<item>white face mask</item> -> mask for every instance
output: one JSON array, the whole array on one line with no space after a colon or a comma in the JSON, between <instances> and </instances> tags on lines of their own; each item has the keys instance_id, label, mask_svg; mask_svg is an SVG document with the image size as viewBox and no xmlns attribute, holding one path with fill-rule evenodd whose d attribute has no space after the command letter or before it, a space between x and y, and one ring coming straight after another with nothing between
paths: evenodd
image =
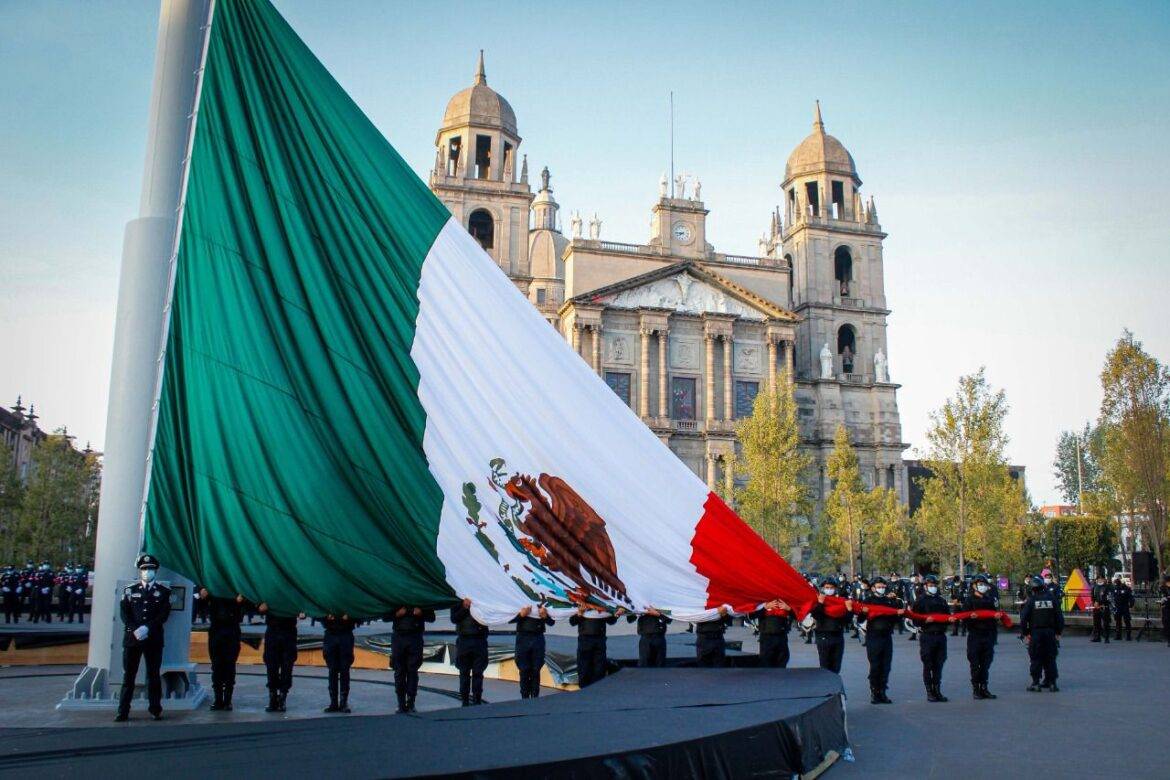
<instances>
[{"instance_id":1,"label":"white face mask","mask_svg":"<svg viewBox=\"0 0 1170 780\"><path fill-rule=\"evenodd\" d=\"M883 596L886 592L886 588L882 586L878 586L873 589L875 595L879 596Z\"/></svg>"},{"instance_id":2,"label":"white face mask","mask_svg":"<svg viewBox=\"0 0 1170 780\"><path fill-rule=\"evenodd\" d=\"M836 589L832 587L824 587L823 591L825 595L835 595Z\"/></svg>"},{"instance_id":3,"label":"white face mask","mask_svg":"<svg viewBox=\"0 0 1170 780\"><path fill-rule=\"evenodd\" d=\"M140 580L145 584L150 584L154 582L156 574L155 570L151 569L142 569L140 572Z\"/></svg>"},{"instance_id":4,"label":"white face mask","mask_svg":"<svg viewBox=\"0 0 1170 780\"><path fill-rule=\"evenodd\" d=\"M925 588L927 592L932 595L937 594L938 590L938 587L933 585L929 585Z\"/></svg>"},{"instance_id":5,"label":"white face mask","mask_svg":"<svg viewBox=\"0 0 1170 780\"><path fill-rule=\"evenodd\" d=\"M989 586L981 583L976 585L976 590L980 593L984 593L989 590Z\"/></svg>"},{"instance_id":6,"label":"white face mask","mask_svg":"<svg viewBox=\"0 0 1170 780\"><path fill-rule=\"evenodd\" d=\"M1045 584L1052 584L1053 581L1051 577L1045 577L1044 580Z\"/></svg>"}]
</instances>

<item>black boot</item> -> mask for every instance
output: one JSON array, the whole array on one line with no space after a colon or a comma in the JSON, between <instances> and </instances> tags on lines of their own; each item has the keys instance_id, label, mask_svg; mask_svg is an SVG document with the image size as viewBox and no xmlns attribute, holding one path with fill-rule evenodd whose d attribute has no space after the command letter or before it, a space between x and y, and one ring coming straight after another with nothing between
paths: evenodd
<instances>
[{"instance_id":1,"label":"black boot","mask_svg":"<svg viewBox=\"0 0 1170 780\"><path fill-rule=\"evenodd\" d=\"M981 687L982 699L995 699L998 697L989 691L988 687L988 683L982 683L980 687Z\"/></svg>"},{"instance_id":2,"label":"black boot","mask_svg":"<svg viewBox=\"0 0 1170 780\"><path fill-rule=\"evenodd\" d=\"M273 690L269 690L269 703L265 708L265 712L272 713L280 711L279 698L279 694Z\"/></svg>"},{"instance_id":3,"label":"black boot","mask_svg":"<svg viewBox=\"0 0 1170 780\"><path fill-rule=\"evenodd\" d=\"M1027 691L1032 692L1041 692L1042 689L1038 680L1033 680L1030 686L1028 686Z\"/></svg>"},{"instance_id":4,"label":"black boot","mask_svg":"<svg viewBox=\"0 0 1170 780\"><path fill-rule=\"evenodd\" d=\"M871 686L871 704L881 704L881 694L880 689L874 686Z\"/></svg>"},{"instance_id":5,"label":"black boot","mask_svg":"<svg viewBox=\"0 0 1170 780\"><path fill-rule=\"evenodd\" d=\"M972 683L973 698L977 700L981 700L985 698L983 694L981 685L978 683Z\"/></svg>"},{"instance_id":6,"label":"black boot","mask_svg":"<svg viewBox=\"0 0 1170 780\"><path fill-rule=\"evenodd\" d=\"M927 702L936 702L940 701L939 697L935 690L934 686L931 684L926 684L927 698Z\"/></svg>"},{"instance_id":7,"label":"black boot","mask_svg":"<svg viewBox=\"0 0 1170 780\"><path fill-rule=\"evenodd\" d=\"M277 701L279 710L282 713L286 711L286 703L288 692L286 691L281 691L278 695Z\"/></svg>"},{"instance_id":8,"label":"black boot","mask_svg":"<svg viewBox=\"0 0 1170 780\"><path fill-rule=\"evenodd\" d=\"M233 683L224 684L223 703L222 709L226 711L232 711L232 699L234 687Z\"/></svg>"},{"instance_id":9,"label":"black boot","mask_svg":"<svg viewBox=\"0 0 1170 780\"><path fill-rule=\"evenodd\" d=\"M218 711L223 709L223 685L213 685L213 691L214 699L212 704L210 705L209 709L213 711Z\"/></svg>"},{"instance_id":10,"label":"black boot","mask_svg":"<svg viewBox=\"0 0 1170 780\"><path fill-rule=\"evenodd\" d=\"M410 712L407 705L406 694L401 690L396 691L397 705L396 714L404 714Z\"/></svg>"},{"instance_id":11,"label":"black boot","mask_svg":"<svg viewBox=\"0 0 1170 780\"><path fill-rule=\"evenodd\" d=\"M878 704L893 704L892 700L888 697L886 688L883 687L878 689L879 699Z\"/></svg>"},{"instance_id":12,"label":"black boot","mask_svg":"<svg viewBox=\"0 0 1170 780\"><path fill-rule=\"evenodd\" d=\"M945 702L949 701L948 697L942 694L941 689L941 684L937 682L934 686L934 692L937 702Z\"/></svg>"},{"instance_id":13,"label":"black boot","mask_svg":"<svg viewBox=\"0 0 1170 780\"><path fill-rule=\"evenodd\" d=\"M415 701L415 695L408 695L406 698L406 710L411 713L416 712Z\"/></svg>"},{"instance_id":14,"label":"black boot","mask_svg":"<svg viewBox=\"0 0 1170 780\"><path fill-rule=\"evenodd\" d=\"M338 711L344 714L348 714L351 713L351 709L348 705L348 690L343 690L341 694Z\"/></svg>"},{"instance_id":15,"label":"black boot","mask_svg":"<svg viewBox=\"0 0 1170 780\"><path fill-rule=\"evenodd\" d=\"M1059 689L1055 681L1053 681L1050 686L1049 690L1054 693L1059 691Z\"/></svg>"}]
</instances>

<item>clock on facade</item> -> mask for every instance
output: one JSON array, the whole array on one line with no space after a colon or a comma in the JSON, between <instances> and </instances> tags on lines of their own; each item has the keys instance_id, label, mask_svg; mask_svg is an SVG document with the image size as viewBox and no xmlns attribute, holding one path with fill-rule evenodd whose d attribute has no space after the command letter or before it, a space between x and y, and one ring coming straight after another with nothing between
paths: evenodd
<instances>
[{"instance_id":1,"label":"clock on facade","mask_svg":"<svg viewBox=\"0 0 1170 780\"><path fill-rule=\"evenodd\" d=\"M672 235L680 243L688 244L694 239L694 232L690 225L684 222L679 221L674 223L672 227Z\"/></svg>"}]
</instances>

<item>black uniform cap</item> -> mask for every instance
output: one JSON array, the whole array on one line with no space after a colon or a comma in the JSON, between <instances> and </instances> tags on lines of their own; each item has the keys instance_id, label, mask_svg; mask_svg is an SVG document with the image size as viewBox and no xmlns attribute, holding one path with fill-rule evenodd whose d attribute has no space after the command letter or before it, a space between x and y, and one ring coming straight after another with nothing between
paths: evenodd
<instances>
[{"instance_id":1,"label":"black uniform cap","mask_svg":"<svg viewBox=\"0 0 1170 780\"><path fill-rule=\"evenodd\" d=\"M887 584L887 580L881 576L875 576L871 582L871 586L875 586L878 584L883 584L883 585Z\"/></svg>"},{"instance_id":2,"label":"black uniform cap","mask_svg":"<svg viewBox=\"0 0 1170 780\"><path fill-rule=\"evenodd\" d=\"M989 582L988 576L981 573L976 575L973 579L974 582L978 582L981 581L986 583Z\"/></svg>"},{"instance_id":3,"label":"black uniform cap","mask_svg":"<svg viewBox=\"0 0 1170 780\"><path fill-rule=\"evenodd\" d=\"M821 583L822 587L826 585L831 585L835 587L838 585L838 579L834 576L828 576Z\"/></svg>"},{"instance_id":4,"label":"black uniform cap","mask_svg":"<svg viewBox=\"0 0 1170 780\"><path fill-rule=\"evenodd\" d=\"M1044 585L1043 579L1039 576L1033 576L1031 580L1031 584L1033 588L1042 588Z\"/></svg>"},{"instance_id":5,"label":"black uniform cap","mask_svg":"<svg viewBox=\"0 0 1170 780\"><path fill-rule=\"evenodd\" d=\"M928 574L922 579L926 582L930 582L936 584L938 583L938 579L936 575L932 574Z\"/></svg>"},{"instance_id":6,"label":"black uniform cap","mask_svg":"<svg viewBox=\"0 0 1170 780\"><path fill-rule=\"evenodd\" d=\"M148 554L143 554L138 557L136 564L136 568L140 569L159 569L159 564L158 559L152 555Z\"/></svg>"}]
</instances>

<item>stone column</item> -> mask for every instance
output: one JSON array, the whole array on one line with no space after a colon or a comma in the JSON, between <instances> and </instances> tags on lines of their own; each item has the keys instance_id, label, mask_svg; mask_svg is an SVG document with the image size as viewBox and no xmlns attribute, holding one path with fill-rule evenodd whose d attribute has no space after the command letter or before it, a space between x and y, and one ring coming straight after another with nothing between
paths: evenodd
<instances>
[{"instance_id":1,"label":"stone column","mask_svg":"<svg viewBox=\"0 0 1170 780\"><path fill-rule=\"evenodd\" d=\"M717 476L716 461L716 456L711 453L707 453L707 473L706 480L709 490L714 490L716 483Z\"/></svg>"},{"instance_id":2,"label":"stone column","mask_svg":"<svg viewBox=\"0 0 1170 780\"><path fill-rule=\"evenodd\" d=\"M650 337L651 333L649 329L641 328L640 350L639 403L639 413L644 419L649 417L649 372L650 362L649 357Z\"/></svg>"},{"instance_id":3,"label":"stone column","mask_svg":"<svg viewBox=\"0 0 1170 780\"><path fill-rule=\"evenodd\" d=\"M659 418L668 419L670 415L668 404L668 388L667 355L668 343L666 330L658 330L658 343L659 389L658 412Z\"/></svg>"},{"instance_id":4,"label":"stone column","mask_svg":"<svg viewBox=\"0 0 1170 780\"><path fill-rule=\"evenodd\" d=\"M600 375L602 375L601 340L602 338L602 328L600 324L592 325L592 331L593 335L592 342L592 368Z\"/></svg>"},{"instance_id":5,"label":"stone column","mask_svg":"<svg viewBox=\"0 0 1170 780\"><path fill-rule=\"evenodd\" d=\"M706 409L705 418L709 428L715 418L715 404L714 391L715 387L714 374L714 348L715 340L713 335L708 333L704 338L705 348L705 405Z\"/></svg>"},{"instance_id":6,"label":"stone column","mask_svg":"<svg viewBox=\"0 0 1170 780\"><path fill-rule=\"evenodd\" d=\"M769 336L767 347L768 351L768 377L769 387L772 392L775 392L777 385L776 367L777 359L777 346L775 340Z\"/></svg>"},{"instance_id":7,"label":"stone column","mask_svg":"<svg viewBox=\"0 0 1170 780\"><path fill-rule=\"evenodd\" d=\"M729 335L723 338L723 355L724 419L729 421L733 419L734 407L734 391L732 379L733 337Z\"/></svg>"},{"instance_id":8,"label":"stone column","mask_svg":"<svg viewBox=\"0 0 1170 780\"><path fill-rule=\"evenodd\" d=\"M790 381L795 381L794 366L794 341L785 342L785 350L786 370Z\"/></svg>"},{"instance_id":9,"label":"stone column","mask_svg":"<svg viewBox=\"0 0 1170 780\"><path fill-rule=\"evenodd\" d=\"M575 321L572 327L571 340L572 347L575 353L580 357L581 355L581 325Z\"/></svg>"}]
</instances>

